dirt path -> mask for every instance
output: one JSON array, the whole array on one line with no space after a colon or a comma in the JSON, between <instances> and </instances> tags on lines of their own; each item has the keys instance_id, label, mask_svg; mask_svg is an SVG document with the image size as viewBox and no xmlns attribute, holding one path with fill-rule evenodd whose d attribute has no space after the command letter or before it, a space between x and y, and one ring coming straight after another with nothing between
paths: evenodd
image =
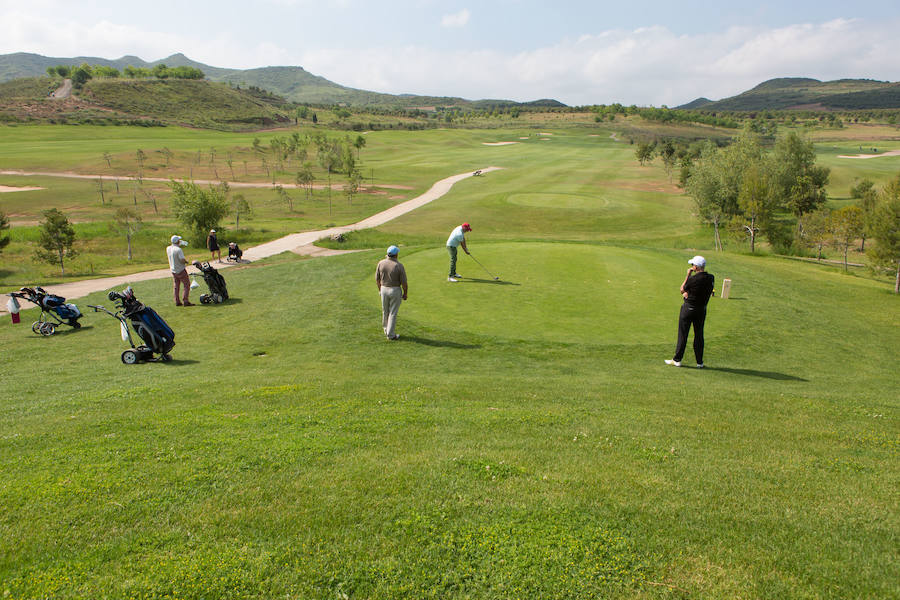
<instances>
[{"instance_id":1,"label":"dirt path","mask_svg":"<svg viewBox=\"0 0 900 600\"><path fill-rule=\"evenodd\" d=\"M0 175L29 177L33 176L54 177L93 180L103 179L109 181L113 180L126 181L133 181L137 180L167 183L174 177L145 177L102 175L89 175L70 172L46 172L11 170L0 170ZM268 189L273 187L273 183L265 182L235 182L228 181L229 188L253 188ZM205 185L219 185L226 182L222 180L198 179L192 179L193 183ZM406 186L386 184L368 186L372 188L397 189L413 189ZM278 182L277 184L286 189L303 189L304 186L293 183L284 183ZM342 183L332 183L332 189L342 189ZM320 184L311 186L314 189L325 189L327 185ZM362 186L361 189L368 189Z\"/></svg>"},{"instance_id":2,"label":"dirt path","mask_svg":"<svg viewBox=\"0 0 900 600\"><path fill-rule=\"evenodd\" d=\"M350 225L330 228L324 230L296 233L244 250L242 264L255 261L289 251L302 255L313 256L325 256L344 252L320 248L313 245L316 240L336 234L376 227L396 218L443 196L451 189L454 184L473 175L474 171L448 177L437 182L424 194ZM77 281L52 286L52 293L71 299L79 298L94 292L127 285L136 282L171 277L169 268L160 269L113 277ZM214 263L217 269L227 268L235 265L232 263ZM480 170L482 174L500 169L500 167L487 167ZM6 302L1 302L0 313L6 313ZM159 255L164 256L162 247Z\"/></svg>"},{"instance_id":3,"label":"dirt path","mask_svg":"<svg viewBox=\"0 0 900 600\"><path fill-rule=\"evenodd\" d=\"M57 99L64 99L70 97L72 92L73 87L72 80L67 78L59 88L51 94L51 97Z\"/></svg>"}]
</instances>

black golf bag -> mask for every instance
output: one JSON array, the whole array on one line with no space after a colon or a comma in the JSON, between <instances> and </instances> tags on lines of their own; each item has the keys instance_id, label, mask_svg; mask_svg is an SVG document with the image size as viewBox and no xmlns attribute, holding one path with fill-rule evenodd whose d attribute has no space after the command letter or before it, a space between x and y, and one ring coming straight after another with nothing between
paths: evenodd
<instances>
[{"instance_id":1,"label":"black golf bag","mask_svg":"<svg viewBox=\"0 0 900 600\"><path fill-rule=\"evenodd\" d=\"M8 295L23 299L37 306L42 310L38 320L33 323L32 328L34 332L46 336L54 335L57 325L66 324L76 329L82 327L78 321L83 315L75 304L67 303L65 298L47 292L42 288L37 286L33 288L23 287L17 292L13 292Z\"/></svg>"},{"instance_id":2,"label":"black golf bag","mask_svg":"<svg viewBox=\"0 0 900 600\"><path fill-rule=\"evenodd\" d=\"M156 311L138 301L130 286L122 292L109 291L108 298L116 303L117 312L113 313L101 306L88 305L96 311L103 311L120 321L124 340L130 343L131 349L124 351L121 356L122 362L128 364L149 361L168 361L172 359L169 353L175 345L174 332ZM144 343L136 347L130 332L129 324ZM153 357L158 354L158 358Z\"/></svg>"},{"instance_id":3,"label":"black golf bag","mask_svg":"<svg viewBox=\"0 0 900 600\"><path fill-rule=\"evenodd\" d=\"M194 261L193 264L201 273L205 282L209 289L210 293L200 295L200 301L202 304L221 303L228 299L227 285L222 275L213 267L207 262Z\"/></svg>"},{"instance_id":4,"label":"black golf bag","mask_svg":"<svg viewBox=\"0 0 900 600\"><path fill-rule=\"evenodd\" d=\"M242 251L236 242L230 242L228 245L228 254L227 261L239 262L241 261Z\"/></svg>"}]
</instances>

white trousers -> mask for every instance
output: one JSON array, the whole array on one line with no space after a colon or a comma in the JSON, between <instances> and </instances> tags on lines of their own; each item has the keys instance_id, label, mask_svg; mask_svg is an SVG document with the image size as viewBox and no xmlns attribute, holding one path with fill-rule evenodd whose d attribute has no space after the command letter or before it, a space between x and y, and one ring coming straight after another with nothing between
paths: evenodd
<instances>
[{"instance_id":1,"label":"white trousers","mask_svg":"<svg viewBox=\"0 0 900 600\"><path fill-rule=\"evenodd\" d=\"M395 331L396 321L403 295L401 287L393 287L381 286L380 293L382 302L383 316L383 329L385 334L388 338L392 338L396 335Z\"/></svg>"}]
</instances>

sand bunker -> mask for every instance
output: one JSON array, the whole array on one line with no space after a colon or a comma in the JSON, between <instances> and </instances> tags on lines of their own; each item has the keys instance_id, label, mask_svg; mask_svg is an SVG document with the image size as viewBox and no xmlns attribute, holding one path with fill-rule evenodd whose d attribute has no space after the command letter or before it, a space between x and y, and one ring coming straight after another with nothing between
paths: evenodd
<instances>
[{"instance_id":1,"label":"sand bunker","mask_svg":"<svg viewBox=\"0 0 900 600\"><path fill-rule=\"evenodd\" d=\"M15 187L0 185L0 193L16 192L23 191L28 191L41 190L46 188L38 187Z\"/></svg>"},{"instance_id":2,"label":"sand bunker","mask_svg":"<svg viewBox=\"0 0 900 600\"><path fill-rule=\"evenodd\" d=\"M551 133L548 133L542 132L538 134L542 136L551 136L555 134Z\"/></svg>"},{"instance_id":3,"label":"sand bunker","mask_svg":"<svg viewBox=\"0 0 900 600\"><path fill-rule=\"evenodd\" d=\"M483 143L483 145L494 146L501 146L508 145L517 144L520 142L511 141L508 141L504 142L487 142Z\"/></svg>"},{"instance_id":4,"label":"sand bunker","mask_svg":"<svg viewBox=\"0 0 900 600\"><path fill-rule=\"evenodd\" d=\"M900 150L893 150L878 154L869 154L847 155L839 155L838 158L853 159L868 159L886 156L895 156L900 155Z\"/></svg>"}]
</instances>

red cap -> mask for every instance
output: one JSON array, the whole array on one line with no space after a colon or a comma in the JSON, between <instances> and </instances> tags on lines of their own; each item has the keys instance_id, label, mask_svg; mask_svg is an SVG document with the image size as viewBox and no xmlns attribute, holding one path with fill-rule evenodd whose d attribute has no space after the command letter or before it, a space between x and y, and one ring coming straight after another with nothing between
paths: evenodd
<instances>
[{"instance_id":1,"label":"red cap","mask_svg":"<svg viewBox=\"0 0 900 600\"><path fill-rule=\"evenodd\" d=\"M462 226L463 230L467 231L471 231L472 230L471 226L467 223L463 223Z\"/></svg>"}]
</instances>

